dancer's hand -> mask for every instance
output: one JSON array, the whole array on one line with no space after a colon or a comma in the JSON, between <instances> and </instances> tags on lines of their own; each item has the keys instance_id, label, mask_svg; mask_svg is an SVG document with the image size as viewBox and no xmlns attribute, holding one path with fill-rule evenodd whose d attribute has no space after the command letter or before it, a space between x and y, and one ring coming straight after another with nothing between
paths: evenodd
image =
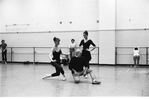
<instances>
[{"instance_id":1,"label":"dancer's hand","mask_svg":"<svg viewBox=\"0 0 149 99\"><path fill-rule=\"evenodd\" d=\"M72 70L74 73L75 75L77 73L73 68Z\"/></svg>"},{"instance_id":2,"label":"dancer's hand","mask_svg":"<svg viewBox=\"0 0 149 99\"><path fill-rule=\"evenodd\" d=\"M51 60L51 62L56 62L56 60Z\"/></svg>"},{"instance_id":3,"label":"dancer's hand","mask_svg":"<svg viewBox=\"0 0 149 99\"><path fill-rule=\"evenodd\" d=\"M73 71L75 76L79 76L79 73L77 72L73 69L71 70Z\"/></svg>"},{"instance_id":4,"label":"dancer's hand","mask_svg":"<svg viewBox=\"0 0 149 99\"><path fill-rule=\"evenodd\" d=\"M90 52L90 50L88 49L85 50Z\"/></svg>"},{"instance_id":5,"label":"dancer's hand","mask_svg":"<svg viewBox=\"0 0 149 99\"><path fill-rule=\"evenodd\" d=\"M88 68L86 68L83 73L84 77L85 75L86 77L87 73Z\"/></svg>"},{"instance_id":6,"label":"dancer's hand","mask_svg":"<svg viewBox=\"0 0 149 99\"><path fill-rule=\"evenodd\" d=\"M85 72L82 74L85 76L88 74Z\"/></svg>"},{"instance_id":7,"label":"dancer's hand","mask_svg":"<svg viewBox=\"0 0 149 99\"><path fill-rule=\"evenodd\" d=\"M5 49L1 52L5 52L6 49Z\"/></svg>"}]
</instances>

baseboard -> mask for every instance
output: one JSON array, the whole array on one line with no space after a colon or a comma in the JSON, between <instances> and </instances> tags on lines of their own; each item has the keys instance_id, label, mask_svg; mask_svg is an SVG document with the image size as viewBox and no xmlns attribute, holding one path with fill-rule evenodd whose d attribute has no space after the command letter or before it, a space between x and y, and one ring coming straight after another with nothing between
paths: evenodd
<instances>
[{"instance_id":1,"label":"baseboard","mask_svg":"<svg viewBox=\"0 0 149 99\"><path fill-rule=\"evenodd\" d=\"M134 64L102 64L94 63L90 63L90 65L94 65L103 66L134 66ZM34 62L28 62L28 64L36 64L34 65L43 64L52 64L49 62L38 62L32 63ZM7 63L14 63L23 64L24 62L13 61L13 62L8 61ZM146 66L144 67L149 67L149 65L144 64L140 64L139 66L143 67ZM1 61L0 61L1 64L3 62ZM63 65L66 66L68 65Z\"/></svg>"}]
</instances>

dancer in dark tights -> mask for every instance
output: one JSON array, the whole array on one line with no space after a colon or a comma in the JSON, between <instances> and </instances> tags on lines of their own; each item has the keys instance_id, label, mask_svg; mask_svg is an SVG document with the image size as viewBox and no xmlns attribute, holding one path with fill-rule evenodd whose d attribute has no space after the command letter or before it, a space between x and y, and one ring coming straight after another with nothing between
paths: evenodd
<instances>
[{"instance_id":1,"label":"dancer in dark tights","mask_svg":"<svg viewBox=\"0 0 149 99\"><path fill-rule=\"evenodd\" d=\"M63 74L63 79L61 80L65 81L66 79L66 78L63 68L61 67L60 56L62 53L61 49L57 46L60 44L60 39L55 37L54 36L53 40L55 44L55 45L52 49L50 54L49 55L50 61L51 59L51 64L55 67L56 71L55 73L51 74L46 74L43 78L43 79L51 77L59 76L61 72L62 76Z\"/></svg>"},{"instance_id":2,"label":"dancer in dark tights","mask_svg":"<svg viewBox=\"0 0 149 99\"><path fill-rule=\"evenodd\" d=\"M89 62L91 60L91 53L90 52L93 51L96 48L96 46L91 39L88 39L88 31L86 31L83 34L84 39L82 40L81 41L79 45L80 47L83 46L83 50L82 50L82 56L84 56L86 59L88 63L89 64ZM93 47L92 49L90 49L90 45L92 45ZM88 66L89 66L89 65ZM89 68L89 67L88 67Z\"/></svg>"},{"instance_id":3,"label":"dancer in dark tights","mask_svg":"<svg viewBox=\"0 0 149 99\"><path fill-rule=\"evenodd\" d=\"M90 68L89 65L89 63L91 59L91 53L90 52L94 50L96 47L96 46L91 39L88 39L88 31L85 31L83 34L84 39L82 40L81 41L79 45L80 47L83 46L82 55L82 56L86 58L88 66L88 70ZM90 45L94 46L92 47L94 48L90 49ZM84 76L87 78L87 75Z\"/></svg>"}]
</instances>

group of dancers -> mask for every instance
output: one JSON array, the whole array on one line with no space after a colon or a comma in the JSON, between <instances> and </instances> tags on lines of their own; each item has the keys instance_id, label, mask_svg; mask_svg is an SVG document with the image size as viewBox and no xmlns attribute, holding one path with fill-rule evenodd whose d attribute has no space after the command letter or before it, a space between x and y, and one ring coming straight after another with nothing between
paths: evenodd
<instances>
[{"instance_id":1,"label":"group of dancers","mask_svg":"<svg viewBox=\"0 0 149 99\"><path fill-rule=\"evenodd\" d=\"M71 72L75 83L79 83L80 81L80 76L88 77L88 73L89 74L92 80L92 84L98 84L102 83L98 81L93 76L93 70L90 69L89 63L91 59L91 54L90 52L94 50L96 47L96 46L91 39L88 39L88 31L85 31L83 34L84 39L82 40L81 41L79 45L80 47L83 46L83 49L74 49L75 44L70 46L70 51L73 53L70 53L70 57L71 57L69 64L69 68ZM61 80L66 81L66 76L64 71L61 65L61 62L60 55L63 54L60 47L59 48L60 40L61 39L54 37L53 40L55 45L54 46L51 51L49 55L50 61L51 59L51 63L55 68L56 72L52 74L47 74L41 79L44 79L52 77L59 76L61 74L63 75L63 79ZM94 47L91 49L89 49L90 47L91 44ZM74 39L71 39L72 43L74 43Z\"/></svg>"}]
</instances>

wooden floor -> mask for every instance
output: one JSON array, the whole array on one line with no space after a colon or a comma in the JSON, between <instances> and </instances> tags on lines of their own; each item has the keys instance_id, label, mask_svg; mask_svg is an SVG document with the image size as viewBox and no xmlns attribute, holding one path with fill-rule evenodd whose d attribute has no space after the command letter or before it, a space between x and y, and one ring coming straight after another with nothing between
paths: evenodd
<instances>
[{"instance_id":1,"label":"wooden floor","mask_svg":"<svg viewBox=\"0 0 149 99\"><path fill-rule=\"evenodd\" d=\"M0 64L0 97L77 97L75 96L84 97L101 97L99 96L106 97L115 97L119 96L126 97L128 96L143 97L149 96L149 74L146 73L149 72L149 68L135 68L127 66L123 67L119 66L99 66L91 65L92 70L93 70L96 77L102 83L99 85L93 85L91 84L91 80L90 78L86 79L83 77L81 77L81 83L77 84L76 85L73 81L72 76L67 66L63 66L67 77L67 81L62 81L62 76L57 77L48 79L46 80L42 80L42 76L43 76L48 73L52 73L56 71L55 70L52 65L43 64L35 65L11 64L11 63L6 65Z\"/></svg>"}]
</instances>

